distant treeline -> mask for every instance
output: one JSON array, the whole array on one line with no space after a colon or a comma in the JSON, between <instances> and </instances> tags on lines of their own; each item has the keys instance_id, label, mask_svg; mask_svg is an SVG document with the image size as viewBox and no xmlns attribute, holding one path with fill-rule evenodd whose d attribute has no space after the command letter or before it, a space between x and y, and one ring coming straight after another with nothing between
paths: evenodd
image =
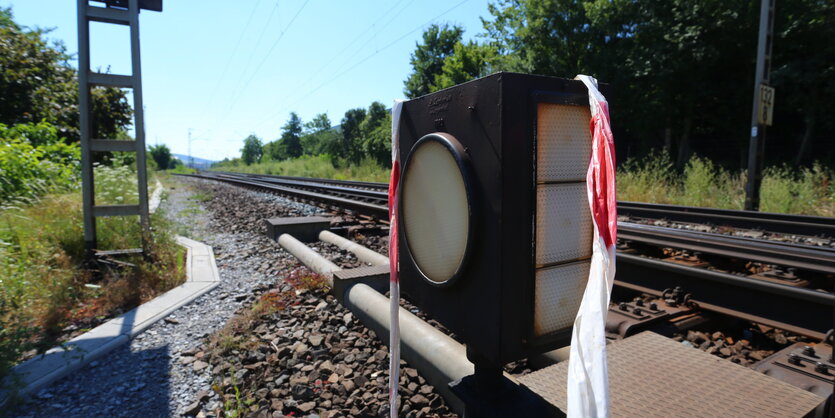
<instances>
[{"instance_id":1,"label":"distant treeline","mask_svg":"<svg viewBox=\"0 0 835 418\"><path fill-rule=\"evenodd\" d=\"M391 114L382 103L375 101L367 109L361 108L351 109L346 112L339 126L332 126L327 114L321 113L305 124L295 112L291 112L289 120L281 129L280 137L273 141L264 143L261 138L251 134L245 139L240 158L226 159L213 165L220 168L241 165L250 165L258 162L281 161L302 156L329 155L334 165L356 164L365 159L370 159L384 167L391 167Z\"/></svg>"},{"instance_id":2,"label":"distant treeline","mask_svg":"<svg viewBox=\"0 0 835 418\"><path fill-rule=\"evenodd\" d=\"M745 167L750 132L760 1L680 0L631 1L627 0L496 0L489 5L489 16L483 18L484 31L465 43L461 26L433 25L426 30L411 57L412 72L404 81L404 92L409 99L502 70L566 77L589 73L610 86L609 99L619 162L662 148L672 155L674 164L681 169L693 153L708 157L726 167ZM835 118L825 116L835 92L835 2L816 0L782 0L776 5L770 84L776 88L774 126L768 129L766 156L767 164L811 165L812 160L835 161ZM304 125L293 114L278 139L263 146L263 159L284 159L299 155L324 153L349 161L356 161L360 155L370 155L382 164L388 164L389 123L382 123L383 105L373 104L368 110L356 109L346 112L340 129L330 131L323 115ZM242 160L251 162L262 158L255 145L257 138L250 137Z\"/></svg>"}]
</instances>

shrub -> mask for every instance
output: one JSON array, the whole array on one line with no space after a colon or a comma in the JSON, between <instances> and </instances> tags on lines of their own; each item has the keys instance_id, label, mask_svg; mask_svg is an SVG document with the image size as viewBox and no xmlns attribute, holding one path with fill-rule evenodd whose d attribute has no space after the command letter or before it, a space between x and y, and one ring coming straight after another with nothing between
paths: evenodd
<instances>
[{"instance_id":1,"label":"shrub","mask_svg":"<svg viewBox=\"0 0 835 418\"><path fill-rule=\"evenodd\" d=\"M733 173L716 165L710 160L693 156L680 174L675 170L669 156L665 153L653 153L642 159L630 159L618 170L617 177L618 196L619 200L734 209L743 209L745 199L745 188L747 176L744 171ZM763 173L760 209L765 212L792 213L825 216L835 216L835 188L832 181L835 175L832 171L815 162L812 168L803 168L796 170L786 166L766 168Z\"/></svg>"},{"instance_id":2,"label":"shrub","mask_svg":"<svg viewBox=\"0 0 835 418\"><path fill-rule=\"evenodd\" d=\"M80 150L78 146L65 144L58 138L56 128L44 122L38 124L20 124L9 127L0 123L0 202L8 202L12 200L29 200L52 191L61 191L77 188L80 171Z\"/></svg>"}]
</instances>

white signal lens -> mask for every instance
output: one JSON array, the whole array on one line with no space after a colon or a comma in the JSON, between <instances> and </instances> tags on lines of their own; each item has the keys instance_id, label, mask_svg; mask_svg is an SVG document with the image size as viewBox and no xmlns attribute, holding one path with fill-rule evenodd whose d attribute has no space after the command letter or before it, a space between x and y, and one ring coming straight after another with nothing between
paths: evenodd
<instances>
[{"instance_id":1,"label":"white signal lens","mask_svg":"<svg viewBox=\"0 0 835 418\"><path fill-rule=\"evenodd\" d=\"M439 141L435 140L419 141L412 150L404 170L401 193L402 223L407 244L412 256L423 275L433 284L444 284L454 277L460 268L466 253L470 226L469 203L464 177L458 162L450 149Z\"/></svg>"}]
</instances>

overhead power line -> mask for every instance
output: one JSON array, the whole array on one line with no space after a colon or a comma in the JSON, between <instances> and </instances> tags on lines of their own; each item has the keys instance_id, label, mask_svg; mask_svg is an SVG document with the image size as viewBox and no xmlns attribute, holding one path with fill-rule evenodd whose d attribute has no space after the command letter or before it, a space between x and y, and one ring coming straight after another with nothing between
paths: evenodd
<instances>
[{"instance_id":1,"label":"overhead power line","mask_svg":"<svg viewBox=\"0 0 835 418\"><path fill-rule=\"evenodd\" d=\"M375 29L377 24L385 18L405 0L400 0L380 16L371 24L367 26L366 30L359 34L354 39L344 46L323 65L315 71L303 82L298 84L298 86L306 86L318 75L327 68L332 68L331 64L339 57L350 51L352 46L365 35ZM333 72L333 75L337 73L360 51L374 38L369 38L366 42L354 50L354 54L349 54L346 60L340 63L338 67L338 71ZM412 0L396 13L383 25L376 30L381 30L389 25L395 17L408 7L415 0ZM268 110L257 117L259 120L272 114L272 111ZM285 102L291 98L294 93L289 93L284 97L277 102Z\"/></svg>"},{"instance_id":2,"label":"overhead power line","mask_svg":"<svg viewBox=\"0 0 835 418\"><path fill-rule=\"evenodd\" d=\"M325 81L315 88L311 90L303 96L289 105L283 107L269 117L258 122L254 127L258 127L268 121L273 119L281 113L294 106L298 103L307 99L323 87L339 78L376 55L394 45L408 36L464 4L470 0L463 0L424 23L405 33L394 40L355 63L348 68Z\"/></svg>"},{"instance_id":3,"label":"overhead power line","mask_svg":"<svg viewBox=\"0 0 835 418\"><path fill-rule=\"evenodd\" d=\"M254 79L258 72L267 60L280 41L289 30L293 23L299 15L306 7L310 0L306 0L293 16L287 26L280 33L278 37L264 56L247 81L240 87L234 91L227 110L215 124L219 124L225 120L231 110L249 86ZM256 49L253 49L253 52L258 48L256 43ZM276 4L276 9L278 6L278 1ZM247 66L248 68L249 63L248 61Z\"/></svg>"},{"instance_id":4,"label":"overhead power line","mask_svg":"<svg viewBox=\"0 0 835 418\"><path fill-rule=\"evenodd\" d=\"M256 12L261 0L257 0L244 25L239 36L232 53L227 60L220 77L214 87L205 106L204 111L200 114L204 115L203 118L205 120L208 110L213 102L221 83L225 77L234 58L240 46L244 36Z\"/></svg>"}]
</instances>

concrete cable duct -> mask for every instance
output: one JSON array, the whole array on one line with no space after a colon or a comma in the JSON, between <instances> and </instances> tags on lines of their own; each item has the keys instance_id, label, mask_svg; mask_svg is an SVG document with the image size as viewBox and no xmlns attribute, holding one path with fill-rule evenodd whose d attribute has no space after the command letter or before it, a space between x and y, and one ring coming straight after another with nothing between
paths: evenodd
<instances>
[{"instance_id":1,"label":"concrete cable duct","mask_svg":"<svg viewBox=\"0 0 835 418\"><path fill-rule=\"evenodd\" d=\"M404 359L414 366L444 397L451 408L459 414L463 414L463 402L449 390L448 383L463 378L474 373L474 365L467 359L465 346L438 330L404 308L399 307L399 316L401 331L401 348ZM345 306L355 314L366 326L382 336L390 334L390 299L366 284L356 283L347 288L344 296ZM333 273L342 269L288 234L282 234L279 238L279 244L313 271L327 277L331 286ZM533 357L531 361L541 367L567 360L569 346ZM388 258L360 245L336 236L354 245L353 249L360 248L383 257L376 262L382 265L390 263ZM320 237L332 238L323 232ZM513 377L505 372L505 376L514 381Z\"/></svg>"},{"instance_id":2,"label":"concrete cable duct","mask_svg":"<svg viewBox=\"0 0 835 418\"><path fill-rule=\"evenodd\" d=\"M389 265L389 258L357 243L326 230L322 230L319 235L319 240L336 245L341 249L355 254L360 261L373 265Z\"/></svg>"},{"instance_id":3,"label":"concrete cable duct","mask_svg":"<svg viewBox=\"0 0 835 418\"><path fill-rule=\"evenodd\" d=\"M404 359L416 367L427 380L444 396L451 408L459 413L463 413L463 404L448 388L449 383L474 373L474 366L467 358L464 346L438 330L402 307L398 310L401 329L401 348ZM390 328L390 299L365 284L358 283L346 288L345 295L346 307L350 310L369 328L381 336L388 335ZM295 256L310 269L332 280L333 273L341 269L304 244L287 234L282 234L278 241L283 248ZM377 261L383 264L388 264L388 257L380 256L386 259ZM374 251L353 243L370 252Z\"/></svg>"}]
</instances>

